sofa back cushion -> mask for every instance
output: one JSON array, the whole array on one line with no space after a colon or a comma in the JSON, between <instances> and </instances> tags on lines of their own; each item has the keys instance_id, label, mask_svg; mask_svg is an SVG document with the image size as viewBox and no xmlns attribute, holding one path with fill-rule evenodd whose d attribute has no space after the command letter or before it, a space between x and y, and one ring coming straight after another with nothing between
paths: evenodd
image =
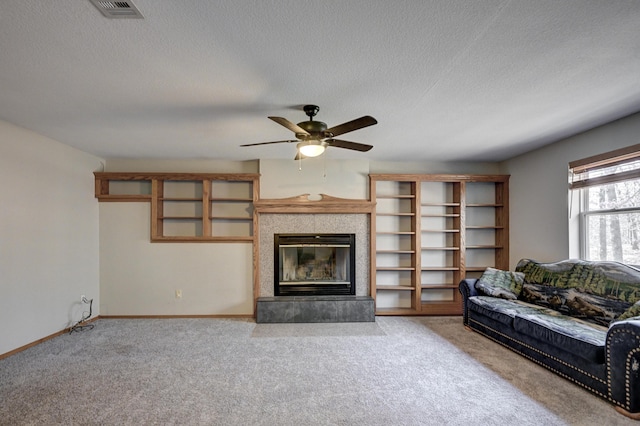
<instances>
[{"instance_id":1,"label":"sofa back cushion","mask_svg":"<svg viewBox=\"0 0 640 426\"><path fill-rule=\"evenodd\" d=\"M525 274L525 282L519 298L527 302L551 308L568 315L602 325L607 325L625 312L636 302L640 300L640 270L630 266L615 262L592 262L577 260L568 260L552 263L541 263L526 258L518 263L516 270Z\"/></svg>"},{"instance_id":2,"label":"sofa back cushion","mask_svg":"<svg viewBox=\"0 0 640 426\"><path fill-rule=\"evenodd\" d=\"M485 295L506 299L517 299L522 289L524 281L524 273L499 270L494 268L488 267L475 284L476 289L481 293Z\"/></svg>"}]
</instances>

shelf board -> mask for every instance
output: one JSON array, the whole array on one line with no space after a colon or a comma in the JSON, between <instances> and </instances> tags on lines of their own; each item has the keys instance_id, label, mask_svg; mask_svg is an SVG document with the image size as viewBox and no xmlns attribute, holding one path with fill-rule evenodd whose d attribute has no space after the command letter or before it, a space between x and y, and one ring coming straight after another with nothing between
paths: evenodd
<instances>
[{"instance_id":1,"label":"shelf board","mask_svg":"<svg viewBox=\"0 0 640 426\"><path fill-rule=\"evenodd\" d=\"M232 220L251 221L253 217L246 217L228 216L210 216L209 219L214 220Z\"/></svg>"},{"instance_id":2,"label":"shelf board","mask_svg":"<svg viewBox=\"0 0 640 426\"><path fill-rule=\"evenodd\" d=\"M135 194L102 194L95 197L100 201L98 202L137 202L141 201L148 202L152 199L151 195L143 194L139 195Z\"/></svg>"},{"instance_id":3,"label":"shelf board","mask_svg":"<svg viewBox=\"0 0 640 426\"><path fill-rule=\"evenodd\" d=\"M425 290L429 290L434 289L432 290L445 289L458 289L459 287L458 285L452 284L421 284L421 289Z\"/></svg>"},{"instance_id":4,"label":"shelf board","mask_svg":"<svg viewBox=\"0 0 640 426\"><path fill-rule=\"evenodd\" d=\"M378 199L414 199L416 195L408 194L399 194L395 195L376 195L377 200Z\"/></svg>"},{"instance_id":5,"label":"shelf board","mask_svg":"<svg viewBox=\"0 0 640 426\"><path fill-rule=\"evenodd\" d=\"M376 253L379 254L413 254L416 252L413 250L376 250Z\"/></svg>"},{"instance_id":6,"label":"shelf board","mask_svg":"<svg viewBox=\"0 0 640 426\"><path fill-rule=\"evenodd\" d=\"M189 198L169 197L162 197L158 198L159 201L168 202L202 202L202 198Z\"/></svg>"},{"instance_id":7,"label":"shelf board","mask_svg":"<svg viewBox=\"0 0 640 426\"><path fill-rule=\"evenodd\" d=\"M460 268L451 266L452 267L447 266L443 267L431 267L425 266L427 267L421 267L421 271L456 271L460 270Z\"/></svg>"},{"instance_id":8,"label":"shelf board","mask_svg":"<svg viewBox=\"0 0 640 426\"><path fill-rule=\"evenodd\" d=\"M213 202L253 202L253 198L210 198L209 200Z\"/></svg>"},{"instance_id":9,"label":"shelf board","mask_svg":"<svg viewBox=\"0 0 640 426\"><path fill-rule=\"evenodd\" d=\"M159 219L164 220L201 220L204 219L200 216L160 216Z\"/></svg>"},{"instance_id":10,"label":"shelf board","mask_svg":"<svg viewBox=\"0 0 640 426\"><path fill-rule=\"evenodd\" d=\"M227 242L253 242L254 238L253 236L156 236L151 239L152 242L218 242L222 243Z\"/></svg>"},{"instance_id":11,"label":"shelf board","mask_svg":"<svg viewBox=\"0 0 640 426\"><path fill-rule=\"evenodd\" d=\"M388 267L376 266L376 271L414 271L415 269L415 267Z\"/></svg>"},{"instance_id":12,"label":"shelf board","mask_svg":"<svg viewBox=\"0 0 640 426\"><path fill-rule=\"evenodd\" d=\"M469 225L464 228L468 229L504 229L504 226L486 225Z\"/></svg>"},{"instance_id":13,"label":"shelf board","mask_svg":"<svg viewBox=\"0 0 640 426\"><path fill-rule=\"evenodd\" d=\"M381 232L383 231L376 231L376 234L385 235L415 235L415 232L411 231L387 231Z\"/></svg>"},{"instance_id":14,"label":"shelf board","mask_svg":"<svg viewBox=\"0 0 640 426\"><path fill-rule=\"evenodd\" d=\"M456 251L461 249L458 247L421 247L421 250L424 251Z\"/></svg>"},{"instance_id":15,"label":"shelf board","mask_svg":"<svg viewBox=\"0 0 640 426\"><path fill-rule=\"evenodd\" d=\"M412 286L392 285L376 285L376 290L389 290L410 291L414 291L416 288Z\"/></svg>"}]
</instances>

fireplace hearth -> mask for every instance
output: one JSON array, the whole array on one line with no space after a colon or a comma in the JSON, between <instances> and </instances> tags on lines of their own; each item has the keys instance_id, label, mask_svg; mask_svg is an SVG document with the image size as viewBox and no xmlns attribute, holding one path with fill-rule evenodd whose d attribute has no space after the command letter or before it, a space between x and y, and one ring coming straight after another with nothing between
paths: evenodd
<instances>
[{"instance_id":1,"label":"fireplace hearth","mask_svg":"<svg viewBox=\"0 0 640 426\"><path fill-rule=\"evenodd\" d=\"M355 295L355 234L274 234L274 296L348 295Z\"/></svg>"}]
</instances>

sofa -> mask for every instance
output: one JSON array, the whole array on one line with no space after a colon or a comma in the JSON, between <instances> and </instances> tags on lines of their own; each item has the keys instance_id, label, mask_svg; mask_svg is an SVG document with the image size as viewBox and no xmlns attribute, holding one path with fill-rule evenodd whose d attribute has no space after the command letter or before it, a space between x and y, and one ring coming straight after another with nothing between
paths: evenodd
<instances>
[{"instance_id":1,"label":"sofa","mask_svg":"<svg viewBox=\"0 0 640 426\"><path fill-rule=\"evenodd\" d=\"M615 405L616 410L631 418L640 420L640 268L615 262L593 262L577 260L566 260L550 263L542 263L529 259L521 259L514 272L488 268L479 279L463 279L459 286L463 299L463 322L466 327L481 334L539 364Z\"/></svg>"}]
</instances>

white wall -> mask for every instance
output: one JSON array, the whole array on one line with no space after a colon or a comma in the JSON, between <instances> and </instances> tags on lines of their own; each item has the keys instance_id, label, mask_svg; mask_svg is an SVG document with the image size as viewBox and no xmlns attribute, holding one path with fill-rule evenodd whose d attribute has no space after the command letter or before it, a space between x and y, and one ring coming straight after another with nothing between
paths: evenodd
<instances>
[{"instance_id":1,"label":"white wall","mask_svg":"<svg viewBox=\"0 0 640 426\"><path fill-rule=\"evenodd\" d=\"M79 302L81 294L94 299L93 316L99 314L98 216L98 204L94 196L93 172L101 167L99 159L22 128L0 121L0 237L0 332L0 355L65 329L81 318L84 306Z\"/></svg>"},{"instance_id":2,"label":"white wall","mask_svg":"<svg viewBox=\"0 0 640 426\"><path fill-rule=\"evenodd\" d=\"M637 144L640 136L640 114L636 114L566 139L507 161L501 165L502 173L511 174L510 185L510 261L513 269L520 258L531 258L539 261L548 262L575 257L574 252L569 250L568 169L569 162L605 152Z\"/></svg>"}]
</instances>

